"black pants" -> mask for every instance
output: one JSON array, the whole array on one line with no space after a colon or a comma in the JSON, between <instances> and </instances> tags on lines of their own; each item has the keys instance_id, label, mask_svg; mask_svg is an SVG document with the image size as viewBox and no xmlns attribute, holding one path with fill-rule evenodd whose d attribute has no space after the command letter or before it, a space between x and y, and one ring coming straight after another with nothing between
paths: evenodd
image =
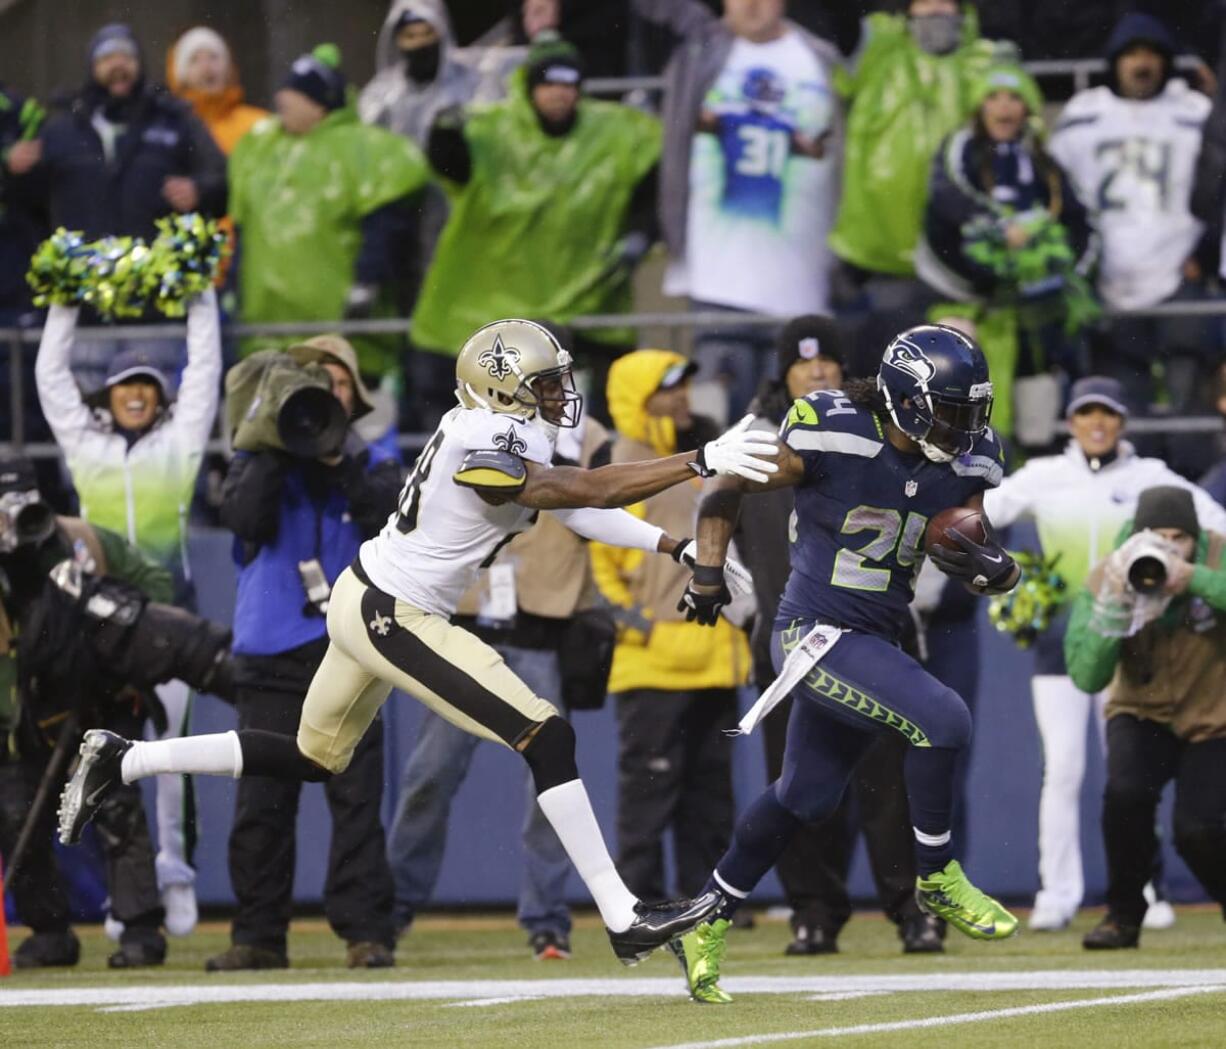
<instances>
[{"instance_id":1,"label":"black pants","mask_svg":"<svg viewBox=\"0 0 1226 1049\"><path fill-rule=\"evenodd\" d=\"M1107 724L1107 779L1102 820L1108 868L1107 900L1110 913L1122 922L1139 925L1147 908L1142 891L1153 872L1158 846L1155 830L1155 813L1164 785L1175 780L1174 839L1176 849L1210 896L1226 910L1226 738L1196 743L1184 742L1163 725L1122 714L1112 717Z\"/></svg>"},{"instance_id":2,"label":"black pants","mask_svg":"<svg viewBox=\"0 0 1226 1049\"><path fill-rule=\"evenodd\" d=\"M157 883L154 854L141 792L137 785L126 785L114 791L101 807L93 822L106 858L110 913L126 926L121 942L146 942L159 939L164 914ZM46 805L15 880L5 885L12 892L20 919L36 933L65 932L69 927L69 908L52 845L56 819L55 801ZM0 761L0 854L7 859L13 852L50 754ZM129 737L140 735L141 719L116 707L104 726Z\"/></svg>"},{"instance_id":3,"label":"black pants","mask_svg":"<svg viewBox=\"0 0 1226 1049\"><path fill-rule=\"evenodd\" d=\"M908 744L899 733L882 734L873 742L857 766L849 790L832 816L822 822L801 826L775 866L793 914L793 924L812 924L836 937L853 913L847 883L858 828L863 832L882 910L897 924L918 912L914 897L916 871L913 837L902 767ZM772 782L781 776L791 698L780 704L763 723L768 780Z\"/></svg>"},{"instance_id":4,"label":"black pants","mask_svg":"<svg viewBox=\"0 0 1226 1049\"><path fill-rule=\"evenodd\" d=\"M723 730L734 727L737 715L736 692L732 689L673 691L642 689L618 695L619 755L618 784L618 868L629 889L645 901L666 898L663 846L664 833L672 829L679 892L690 896L698 893L731 840L734 814L731 766L731 739Z\"/></svg>"},{"instance_id":5,"label":"black pants","mask_svg":"<svg viewBox=\"0 0 1226 1049\"><path fill-rule=\"evenodd\" d=\"M376 942L393 947L392 884L380 814L383 785L383 727L377 718L359 745L350 766L323 785L333 822L324 895L325 915L334 932L348 943ZM265 777L244 777L239 781L235 820L229 840L229 868L238 907L232 929L232 942L284 952L291 913L296 851L295 827L302 783ZM241 658L236 672L239 727L295 735L307 689L328 645L325 638L278 656Z\"/></svg>"}]
</instances>

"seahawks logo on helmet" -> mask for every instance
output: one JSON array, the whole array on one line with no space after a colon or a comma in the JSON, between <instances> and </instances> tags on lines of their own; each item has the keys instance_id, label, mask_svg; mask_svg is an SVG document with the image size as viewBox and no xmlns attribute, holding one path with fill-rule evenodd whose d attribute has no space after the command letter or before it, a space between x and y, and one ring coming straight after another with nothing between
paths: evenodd
<instances>
[{"instance_id":1,"label":"seahawks logo on helmet","mask_svg":"<svg viewBox=\"0 0 1226 1049\"><path fill-rule=\"evenodd\" d=\"M499 334L491 347L480 354L477 363L483 367L494 380L500 381L506 378L520 361L520 353L516 348L505 346Z\"/></svg>"},{"instance_id":2,"label":"seahawks logo on helmet","mask_svg":"<svg viewBox=\"0 0 1226 1049\"><path fill-rule=\"evenodd\" d=\"M926 384L936 375L936 368L926 355L915 345L909 342L895 341L883 363L896 368L911 376L922 384Z\"/></svg>"},{"instance_id":3,"label":"seahawks logo on helmet","mask_svg":"<svg viewBox=\"0 0 1226 1049\"><path fill-rule=\"evenodd\" d=\"M498 449L512 455L523 455L527 450L527 443L521 439L512 425L506 433L494 435L493 442Z\"/></svg>"}]
</instances>

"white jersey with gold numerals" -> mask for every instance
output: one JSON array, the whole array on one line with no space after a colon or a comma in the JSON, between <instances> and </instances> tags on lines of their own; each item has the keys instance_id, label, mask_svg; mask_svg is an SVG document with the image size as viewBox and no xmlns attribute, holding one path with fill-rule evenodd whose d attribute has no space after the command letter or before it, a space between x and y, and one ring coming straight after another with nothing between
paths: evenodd
<instances>
[{"instance_id":1,"label":"white jersey with gold numerals","mask_svg":"<svg viewBox=\"0 0 1226 1049\"><path fill-rule=\"evenodd\" d=\"M555 433L546 425L484 410L455 407L444 418L418 458L402 490L398 506L379 535L362 544L359 555L362 567L377 588L422 610L444 616L451 616L461 595L473 583L480 568L491 563L501 547L531 524L536 512L511 502L492 506L471 489L456 484L453 478L469 451L500 450L534 463L549 465L553 456Z\"/></svg>"}]
</instances>

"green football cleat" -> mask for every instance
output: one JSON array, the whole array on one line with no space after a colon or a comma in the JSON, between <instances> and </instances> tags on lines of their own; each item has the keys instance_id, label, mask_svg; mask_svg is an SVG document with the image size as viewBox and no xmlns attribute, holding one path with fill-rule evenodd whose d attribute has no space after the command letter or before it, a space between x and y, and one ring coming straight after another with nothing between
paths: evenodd
<instances>
[{"instance_id":1,"label":"green football cleat","mask_svg":"<svg viewBox=\"0 0 1226 1049\"><path fill-rule=\"evenodd\" d=\"M703 922L682 937L669 943L669 948L677 959L681 967L692 999L698 1003L720 1005L732 1003L733 998L718 986L720 971L726 952L727 942L726 938L731 922L727 919L718 919L712 922Z\"/></svg>"},{"instance_id":2,"label":"green football cleat","mask_svg":"<svg viewBox=\"0 0 1226 1049\"><path fill-rule=\"evenodd\" d=\"M918 904L924 911L943 919L969 937L984 940L1006 939L1015 933L1018 920L997 901L976 888L969 880L956 860L951 860L944 869L926 878L917 878L916 897Z\"/></svg>"}]
</instances>

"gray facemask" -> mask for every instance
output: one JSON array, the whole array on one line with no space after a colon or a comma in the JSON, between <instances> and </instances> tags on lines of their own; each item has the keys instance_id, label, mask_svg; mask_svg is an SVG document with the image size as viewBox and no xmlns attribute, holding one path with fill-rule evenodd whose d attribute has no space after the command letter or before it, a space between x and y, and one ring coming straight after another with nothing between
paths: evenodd
<instances>
[{"instance_id":1,"label":"gray facemask","mask_svg":"<svg viewBox=\"0 0 1226 1049\"><path fill-rule=\"evenodd\" d=\"M939 55L949 54L957 48L961 40L963 27L963 16L959 14L935 14L908 18L908 26L910 34L918 46L928 54Z\"/></svg>"}]
</instances>

